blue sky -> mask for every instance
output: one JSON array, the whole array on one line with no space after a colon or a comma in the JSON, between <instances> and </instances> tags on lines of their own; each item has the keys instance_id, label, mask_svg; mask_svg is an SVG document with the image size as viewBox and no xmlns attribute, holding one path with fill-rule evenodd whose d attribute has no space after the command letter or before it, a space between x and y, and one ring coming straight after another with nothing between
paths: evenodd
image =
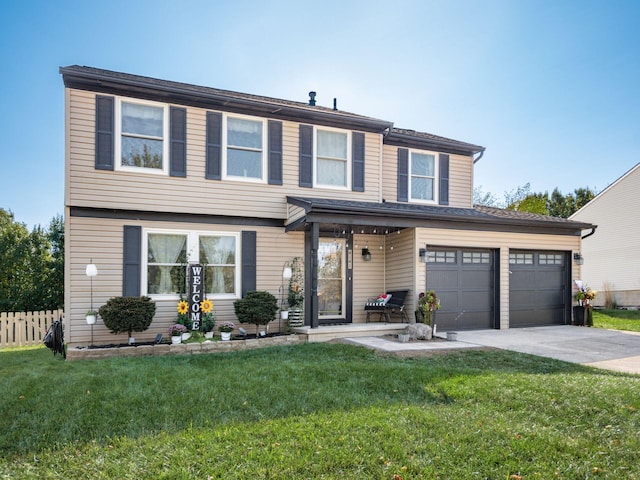
<instances>
[{"instance_id":1,"label":"blue sky","mask_svg":"<svg viewBox=\"0 0 640 480\"><path fill-rule=\"evenodd\" d=\"M335 96L340 109L391 121L398 127L419 130L485 146L488 150L475 167L475 185L499 197L529 182L533 191L550 191L557 187L565 194L585 185L601 190L640 161L640 1L454 0L337 1L273 0L89 1L25 1L4 2L0 10L0 57L4 63L0 79L0 178L0 207L14 212L17 221L46 226L54 215L64 213L64 90L58 67L76 64L292 100L307 101L309 90L316 90L318 104L330 107Z\"/></svg>"}]
</instances>

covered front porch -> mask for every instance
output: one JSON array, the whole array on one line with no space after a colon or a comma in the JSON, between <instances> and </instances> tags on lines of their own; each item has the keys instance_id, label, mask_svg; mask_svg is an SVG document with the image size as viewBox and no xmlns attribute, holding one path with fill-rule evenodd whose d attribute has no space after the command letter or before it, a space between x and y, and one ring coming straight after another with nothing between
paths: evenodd
<instances>
[{"instance_id":1,"label":"covered front porch","mask_svg":"<svg viewBox=\"0 0 640 480\"><path fill-rule=\"evenodd\" d=\"M324 342L342 338L363 337L368 337L372 336L381 337L387 335L396 335L403 332L408 324L406 323L370 323L366 324L358 323L347 324L321 325L316 328L311 328L310 326L298 327L292 329L294 333L305 336L307 342Z\"/></svg>"}]
</instances>

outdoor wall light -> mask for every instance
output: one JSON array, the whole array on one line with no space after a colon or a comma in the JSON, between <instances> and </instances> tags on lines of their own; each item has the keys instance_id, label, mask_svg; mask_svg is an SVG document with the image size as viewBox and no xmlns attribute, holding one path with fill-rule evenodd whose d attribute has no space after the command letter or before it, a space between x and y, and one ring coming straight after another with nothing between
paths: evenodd
<instances>
[{"instance_id":1,"label":"outdoor wall light","mask_svg":"<svg viewBox=\"0 0 640 480\"><path fill-rule=\"evenodd\" d=\"M427 263L427 250L424 248L420 248L419 251L419 259L421 263Z\"/></svg>"},{"instance_id":2,"label":"outdoor wall light","mask_svg":"<svg viewBox=\"0 0 640 480\"><path fill-rule=\"evenodd\" d=\"M366 247L362 249L362 257L364 261L371 261L372 256L370 251L368 247Z\"/></svg>"},{"instance_id":3,"label":"outdoor wall light","mask_svg":"<svg viewBox=\"0 0 640 480\"><path fill-rule=\"evenodd\" d=\"M579 253L577 252L573 254L573 258L576 264L579 265L583 265L584 263L584 257Z\"/></svg>"}]
</instances>

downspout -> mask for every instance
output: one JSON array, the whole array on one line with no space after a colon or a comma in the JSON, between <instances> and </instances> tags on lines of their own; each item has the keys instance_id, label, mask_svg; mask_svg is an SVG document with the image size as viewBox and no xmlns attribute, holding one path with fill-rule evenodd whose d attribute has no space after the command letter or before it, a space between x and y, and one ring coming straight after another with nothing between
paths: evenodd
<instances>
[{"instance_id":1,"label":"downspout","mask_svg":"<svg viewBox=\"0 0 640 480\"><path fill-rule=\"evenodd\" d=\"M581 237L582 241L583 240L593 235L595 232L597 228L597 226L593 226L595 227L592 227L591 232Z\"/></svg>"},{"instance_id":2,"label":"downspout","mask_svg":"<svg viewBox=\"0 0 640 480\"><path fill-rule=\"evenodd\" d=\"M473 164L475 165L483 156L485 151L484 149L480 151L480 155L476 158L474 159Z\"/></svg>"}]
</instances>

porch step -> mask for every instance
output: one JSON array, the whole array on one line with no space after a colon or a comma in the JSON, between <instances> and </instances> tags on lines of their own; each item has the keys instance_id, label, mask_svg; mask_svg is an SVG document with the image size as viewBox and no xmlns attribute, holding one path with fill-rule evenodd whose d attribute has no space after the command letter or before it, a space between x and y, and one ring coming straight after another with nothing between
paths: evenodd
<instances>
[{"instance_id":1,"label":"porch step","mask_svg":"<svg viewBox=\"0 0 640 480\"><path fill-rule=\"evenodd\" d=\"M355 324L332 325L320 326L317 328L312 328L308 326L291 328L296 334L306 336L307 342L325 342L335 339L353 337L381 336L402 333L408 325L407 323L353 323Z\"/></svg>"}]
</instances>

